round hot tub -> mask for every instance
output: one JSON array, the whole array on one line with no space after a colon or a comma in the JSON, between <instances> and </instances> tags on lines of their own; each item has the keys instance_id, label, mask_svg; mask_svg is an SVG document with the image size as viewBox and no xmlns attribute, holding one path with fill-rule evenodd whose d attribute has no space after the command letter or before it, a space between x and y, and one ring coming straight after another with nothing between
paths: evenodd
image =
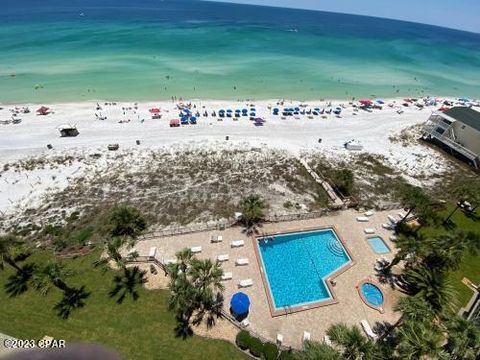
<instances>
[{"instance_id":1,"label":"round hot tub","mask_svg":"<svg viewBox=\"0 0 480 360\"><path fill-rule=\"evenodd\" d=\"M368 280L367 280L360 283L357 288L360 296L367 306L377 310L382 313L384 312L383 306L385 302L385 298L383 293L380 287Z\"/></svg>"}]
</instances>

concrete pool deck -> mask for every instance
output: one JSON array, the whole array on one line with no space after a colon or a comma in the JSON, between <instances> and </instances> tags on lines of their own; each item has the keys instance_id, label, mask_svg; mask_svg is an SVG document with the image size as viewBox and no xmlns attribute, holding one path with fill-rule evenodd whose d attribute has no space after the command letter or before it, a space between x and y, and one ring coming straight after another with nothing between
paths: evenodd
<instances>
[{"instance_id":1,"label":"concrete pool deck","mask_svg":"<svg viewBox=\"0 0 480 360\"><path fill-rule=\"evenodd\" d=\"M283 334L283 345L301 348L303 331L310 331L312 340L322 341L326 331L332 324L341 322L351 325L360 325L361 320L366 319L372 327L378 322L394 323L400 316L394 313L392 307L401 295L398 291L393 290L387 285L379 285L386 297L384 313L382 314L366 305L359 296L356 287L362 280L369 278L376 279L374 264L379 255L374 253L366 238L373 235L366 235L363 229L376 227L375 235L381 236L393 252L382 255L391 261L396 248L389 238L392 232L382 228L382 224L388 222L387 214L396 215L400 210L376 212L367 222L358 222L355 217L363 215L355 210L345 210L322 218L281 223L265 224L260 228L260 233L273 233L309 230L316 228L335 227L335 231L342 238L355 261L354 265L336 277L336 285L334 289L338 303L293 313L272 317L270 310L267 293L263 282L260 268L255 253L254 238L245 235L239 226L220 231L214 231L140 241L135 246L140 255L148 255L150 247L157 247L156 258L161 262L175 258L175 252L187 247L201 246L202 250L196 257L216 259L218 255L229 254L229 260L221 264L225 272L232 272L233 278L225 281L225 310L229 312L229 303L232 295L239 290L238 281L245 279L253 279L253 285L240 290L249 295L251 302L250 312L248 318L250 322L249 329L274 342L278 334ZM149 287L165 287L166 281L164 273L160 270L157 275L149 274ZM210 243L211 235L223 235L223 243ZM249 265L236 266L235 261L240 258L249 258ZM244 247L230 248L233 240L244 240Z\"/></svg>"}]
</instances>

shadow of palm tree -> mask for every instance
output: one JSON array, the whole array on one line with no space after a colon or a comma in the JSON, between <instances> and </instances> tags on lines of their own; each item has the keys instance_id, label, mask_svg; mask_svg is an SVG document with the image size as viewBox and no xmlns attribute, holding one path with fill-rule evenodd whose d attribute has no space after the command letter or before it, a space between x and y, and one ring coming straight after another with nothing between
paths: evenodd
<instances>
[{"instance_id":1,"label":"shadow of palm tree","mask_svg":"<svg viewBox=\"0 0 480 360\"><path fill-rule=\"evenodd\" d=\"M392 268L390 267L384 267L380 270L376 270L376 274L378 281L382 284L386 285L388 284L392 289L396 289L397 283L397 278L398 276L392 272Z\"/></svg>"},{"instance_id":2,"label":"shadow of palm tree","mask_svg":"<svg viewBox=\"0 0 480 360\"><path fill-rule=\"evenodd\" d=\"M129 268L124 268L122 275L116 274L113 280L115 285L113 289L109 292L109 296L112 298L119 296L115 303L120 304L122 303L129 294L135 302L139 297L137 287L142 285L148 281L145 276L146 272L142 270L137 266Z\"/></svg>"},{"instance_id":3,"label":"shadow of palm tree","mask_svg":"<svg viewBox=\"0 0 480 360\"><path fill-rule=\"evenodd\" d=\"M85 286L78 288L66 288L63 295L62 299L53 307L57 311L57 315L64 319L68 319L70 315L73 310L81 308L85 306L85 301L91 294L85 290Z\"/></svg>"},{"instance_id":4,"label":"shadow of palm tree","mask_svg":"<svg viewBox=\"0 0 480 360\"><path fill-rule=\"evenodd\" d=\"M35 266L32 264L26 264L22 266L21 265L20 269L13 274L9 276L5 285L5 289L7 294L11 297L15 297L27 291L35 270Z\"/></svg>"}]
</instances>

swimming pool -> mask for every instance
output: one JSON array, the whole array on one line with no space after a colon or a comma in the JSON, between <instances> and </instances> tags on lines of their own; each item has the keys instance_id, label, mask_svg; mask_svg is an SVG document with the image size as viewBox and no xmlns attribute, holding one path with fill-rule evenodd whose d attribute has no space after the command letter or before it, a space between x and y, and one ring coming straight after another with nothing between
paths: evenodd
<instances>
[{"instance_id":1,"label":"swimming pool","mask_svg":"<svg viewBox=\"0 0 480 360\"><path fill-rule=\"evenodd\" d=\"M371 246L375 253L380 254L390 253L390 249L388 246L381 237L377 236L373 237L371 237L367 239L368 242L370 246Z\"/></svg>"},{"instance_id":2,"label":"swimming pool","mask_svg":"<svg viewBox=\"0 0 480 360\"><path fill-rule=\"evenodd\" d=\"M333 298L326 281L329 276L352 261L346 250L333 229L318 230L277 235L258 238L258 245L259 255L264 271L265 278L273 305L275 310L290 309L294 307L304 306L316 302L329 300Z\"/></svg>"},{"instance_id":3,"label":"swimming pool","mask_svg":"<svg viewBox=\"0 0 480 360\"><path fill-rule=\"evenodd\" d=\"M371 283L366 282L361 285L361 290L364 297L367 302L374 307L378 307L383 305L384 300L383 295L380 289L375 285Z\"/></svg>"}]
</instances>

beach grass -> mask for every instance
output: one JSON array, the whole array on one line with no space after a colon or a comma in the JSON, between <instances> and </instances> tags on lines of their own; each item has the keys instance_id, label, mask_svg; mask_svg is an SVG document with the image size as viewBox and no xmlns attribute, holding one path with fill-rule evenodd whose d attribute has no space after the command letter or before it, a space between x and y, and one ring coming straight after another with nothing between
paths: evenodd
<instances>
[{"instance_id":1,"label":"beach grass","mask_svg":"<svg viewBox=\"0 0 480 360\"><path fill-rule=\"evenodd\" d=\"M75 274L67 280L70 286L85 285L90 294L85 307L73 313L68 320L62 320L52 309L61 296L60 292L55 289L45 296L31 290L15 298L8 297L3 288L8 276L12 273L8 268L0 273L0 301L2 308L0 315L1 332L20 339L39 339L46 335L59 339L65 339L67 344L77 342L99 343L116 350L126 359L245 359L246 357L231 344L225 341L212 340L196 336L183 340L174 336L174 328L176 324L174 316L167 308L167 291L140 289L137 302L128 298L119 306L108 294L112 287L113 271L102 272L102 270L93 268L92 263L99 255L98 251L89 255L66 260L65 263ZM29 260L41 264L51 259L52 255L44 251L35 252Z\"/></svg>"}]
</instances>

